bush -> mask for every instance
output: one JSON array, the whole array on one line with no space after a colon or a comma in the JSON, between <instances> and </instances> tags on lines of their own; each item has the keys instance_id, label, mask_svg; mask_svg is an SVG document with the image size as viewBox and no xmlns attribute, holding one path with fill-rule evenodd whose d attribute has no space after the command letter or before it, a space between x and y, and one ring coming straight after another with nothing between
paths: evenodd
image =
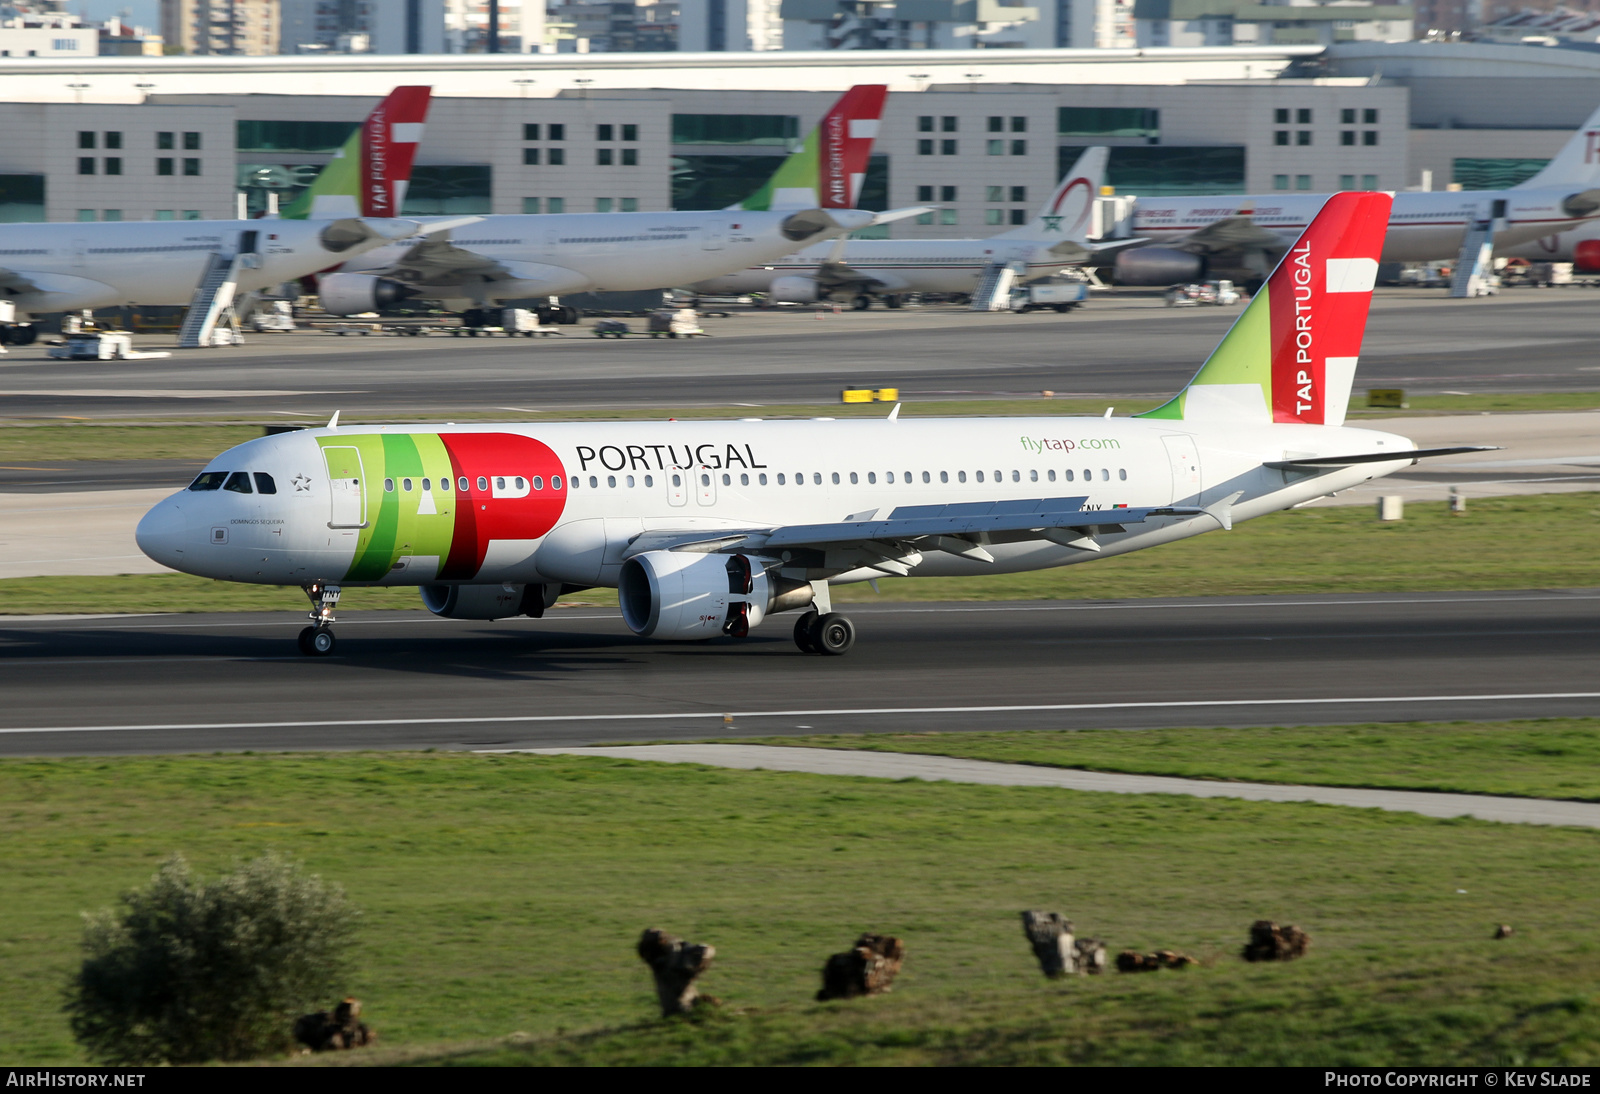
<instances>
[{"instance_id":1,"label":"bush","mask_svg":"<svg viewBox=\"0 0 1600 1094\"><path fill-rule=\"evenodd\" d=\"M66 1008L75 1037L95 1060L109 1064L195 1063L213 1059L242 1060L289 1048L293 1019L342 993L348 950L358 913L339 889L277 854L266 854L210 881L193 874L181 855L167 859L144 888L125 893L120 907L85 915L84 961L68 986Z\"/></svg>"}]
</instances>

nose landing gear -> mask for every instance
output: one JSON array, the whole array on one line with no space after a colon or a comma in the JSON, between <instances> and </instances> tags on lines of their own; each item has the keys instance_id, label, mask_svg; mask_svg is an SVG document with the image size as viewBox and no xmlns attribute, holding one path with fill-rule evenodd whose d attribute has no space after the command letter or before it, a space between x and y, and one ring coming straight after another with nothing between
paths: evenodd
<instances>
[{"instance_id":1,"label":"nose landing gear","mask_svg":"<svg viewBox=\"0 0 1600 1094\"><path fill-rule=\"evenodd\" d=\"M314 606L309 614L312 624L301 631L298 637L298 645L300 652L309 656L327 656L335 652L336 642L331 626L335 620L333 612L343 590L338 586L315 582L302 588Z\"/></svg>"}]
</instances>

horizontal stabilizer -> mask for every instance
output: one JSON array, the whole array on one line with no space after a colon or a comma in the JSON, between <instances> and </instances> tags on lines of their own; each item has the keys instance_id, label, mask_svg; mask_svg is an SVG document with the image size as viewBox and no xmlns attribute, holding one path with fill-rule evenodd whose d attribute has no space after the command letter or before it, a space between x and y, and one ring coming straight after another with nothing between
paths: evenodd
<instances>
[{"instance_id":1,"label":"horizontal stabilizer","mask_svg":"<svg viewBox=\"0 0 1600 1094\"><path fill-rule=\"evenodd\" d=\"M1328 468L1370 463L1393 462L1399 460L1411 460L1468 453L1499 450L1499 446L1456 446L1441 448L1369 453L1345 456L1310 457L1268 462L1264 466L1276 469Z\"/></svg>"}]
</instances>

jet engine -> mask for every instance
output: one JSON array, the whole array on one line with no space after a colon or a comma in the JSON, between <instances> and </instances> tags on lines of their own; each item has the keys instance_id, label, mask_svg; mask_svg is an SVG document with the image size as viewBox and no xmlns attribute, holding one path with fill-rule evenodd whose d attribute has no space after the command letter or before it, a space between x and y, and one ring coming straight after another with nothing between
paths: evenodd
<instances>
[{"instance_id":1,"label":"jet engine","mask_svg":"<svg viewBox=\"0 0 1600 1094\"><path fill-rule=\"evenodd\" d=\"M813 278L791 275L774 278L769 287L769 296L774 302L793 303L811 303L819 299L819 286Z\"/></svg>"},{"instance_id":2,"label":"jet engine","mask_svg":"<svg viewBox=\"0 0 1600 1094\"><path fill-rule=\"evenodd\" d=\"M319 281L319 295L322 306L328 313L336 315L350 315L383 310L402 301L421 295L418 290L401 282L368 274L336 273L321 277Z\"/></svg>"},{"instance_id":3,"label":"jet engine","mask_svg":"<svg viewBox=\"0 0 1600 1094\"><path fill-rule=\"evenodd\" d=\"M425 607L434 615L455 619L492 620L522 615L541 617L548 605L559 595L560 587L539 584L451 585L421 585L419 590Z\"/></svg>"},{"instance_id":4,"label":"jet engine","mask_svg":"<svg viewBox=\"0 0 1600 1094\"><path fill-rule=\"evenodd\" d=\"M710 554L650 550L627 560L620 568L619 601L625 622L636 635L672 640L696 640L726 634L741 638L771 613L804 606L811 601L812 591L807 582L786 579L768 573L767 567L779 565L773 560L742 554Z\"/></svg>"},{"instance_id":5,"label":"jet engine","mask_svg":"<svg viewBox=\"0 0 1600 1094\"><path fill-rule=\"evenodd\" d=\"M1114 257L1115 282L1120 285L1135 286L1165 286L1201 279L1205 273L1205 261L1200 256L1171 248L1153 247L1141 247L1120 252Z\"/></svg>"}]
</instances>

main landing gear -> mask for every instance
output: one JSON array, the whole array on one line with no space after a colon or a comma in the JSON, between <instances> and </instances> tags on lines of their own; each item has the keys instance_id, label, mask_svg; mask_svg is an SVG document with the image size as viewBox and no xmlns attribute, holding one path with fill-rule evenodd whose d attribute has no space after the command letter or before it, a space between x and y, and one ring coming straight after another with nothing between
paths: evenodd
<instances>
[{"instance_id":1,"label":"main landing gear","mask_svg":"<svg viewBox=\"0 0 1600 1094\"><path fill-rule=\"evenodd\" d=\"M298 645L301 653L310 656L327 656L335 652L336 642L331 626L335 620L333 612L343 590L338 586L315 582L302 588L314 606L309 614L312 624L301 631L298 637Z\"/></svg>"},{"instance_id":2,"label":"main landing gear","mask_svg":"<svg viewBox=\"0 0 1600 1094\"><path fill-rule=\"evenodd\" d=\"M796 620L794 631L794 641L802 652L836 656L844 654L852 648L855 640L855 629L852 622L844 615L831 612L823 615L812 609Z\"/></svg>"}]
</instances>

